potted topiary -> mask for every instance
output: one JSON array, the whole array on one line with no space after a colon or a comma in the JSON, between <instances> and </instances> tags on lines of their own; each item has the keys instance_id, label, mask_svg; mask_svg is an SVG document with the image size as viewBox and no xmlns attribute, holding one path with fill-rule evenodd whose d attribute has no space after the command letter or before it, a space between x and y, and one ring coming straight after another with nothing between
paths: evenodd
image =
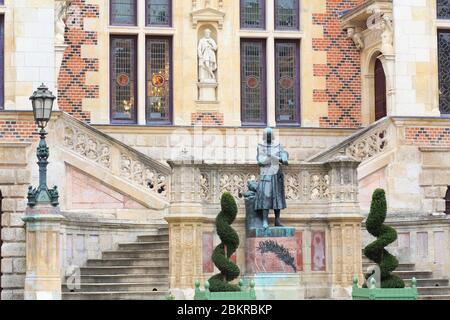
<instances>
[{"instance_id":1,"label":"potted topiary","mask_svg":"<svg viewBox=\"0 0 450 320\"><path fill-rule=\"evenodd\" d=\"M372 273L366 274L365 278L369 283L368 289L365 283L362 288L358 288L358 277L354 277L352 295L354 300L416 300L417 296L416 279L412 280L412 288L406 288L402 279L392 274L399 264L398 260L384 248L397 240L397 233L395 229L384 224L387 212L387 206L385 192L383 189L377 189L373 194L370 212L366 222L366 227L369 233L378 239L366 246L364 250L364 255L372 261L376 263L378 267L379 284Z\"/></svg>"},{"instance_id":2,"label":"potted topiary","mask_svg":"<svg viewBox=\"0 0 450 320\"><path fill-rule=\"evenodd\" d=\"M241 280L237 286L230 282L239 277L240 273L239 267L229 259L236 251L239 245L239 239L238 235L231 225L235 220L238 210L234 197L229 193L224 193L221 199L221 211L216 219L216 229L221 242L215 249L212 255L212 259L214 263L220 271L220 273L210 278L205 284L205 291L200 291L200 282L196 281L195 285L196 287L194 300L255 300L256 298L254 287L254 282L250 283L250 291L243 291L243 281Z\"/></svg>"}]
</instances>

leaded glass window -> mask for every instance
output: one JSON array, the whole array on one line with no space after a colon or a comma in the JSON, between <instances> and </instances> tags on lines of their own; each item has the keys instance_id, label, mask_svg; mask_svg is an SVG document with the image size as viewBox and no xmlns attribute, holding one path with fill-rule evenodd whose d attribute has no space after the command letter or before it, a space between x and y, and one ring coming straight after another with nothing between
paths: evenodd
<instances>
[{"instance_id":1,"label":"leaded glass window","mask_svg":"<svg viewBox=\"0 0 450 320\"><path fill-rule=\"evenodd\" d=\"M299 30L299 0L275 0L275 28L278 30Z\"/></svg>"},{"instance_id":2,"label":"leaded glass window","mask_svg":"<svg viewBox=\"0 0 450 320\"><path fill-rule=\"evenodd\" d=\"M152 37L147 39L146 47L147 79L147 105L146 112L147 122L152 123L167 124L171 123L172 94L171 93L172 82L171 75L171 38L165 37Z\"/></svg>"},{"instance_id":3,"label":"leaded glass window","mask_svg":"<svg viewBox=\"0 0 450 320\"><path fill-rule=\"evenodd\" d=\"M277 40L275 46L276 91L276 119L278 124L300 124L300 97L299 90L300 86L299 79L299 47L298 42L290 40Z\"/></svg>"},{"instance_id":4,"label":"leaded glass window","mask_svg":"<svg viewBox=\"0 0 450 320\"><path fill-rule=\"evenodd\" d=\"M450 0L437 0L437 15L438 19L450 19Z\"/></svg>"},{"instance_id":5,"label":"leaded glass window","mask_svg":"<svg viewBox=\"0 0 450 320\"><path fill-rule=\"evenodd\" d=\"M137 88L136 59L136 38L131 36L111 36L111 69L110 73L111 77L110 81L111 85L111 118L113 122L136 123L137 116L136 108L137 98L136 100Z\"/></svg>"},{"instance_id":6,"label":"leaded glass window","mask_svg":"<svg viewBox=\"0 0 450 320\"><path fill-rule=\"evenodd\" d=\"M146 24L150 26L171 26L171 15L172 11L171 4L172 0L146 0Z\"/></svg>"},{"instance_id":7,"label":"leaded glass window","mask_svg":"<svg viewBox=\"0 0 450 320\"><path fill-rule=\"evenodd\" d=\"M133 26L137 25L137 0L110 0L110 25L129 25Z\"/></svg>"},{"instance_id":8,"label":"leaded glass window","mask_svg":"<svg viewBox=\"0 0 450 320\"><path fill-rule=\"evenodd\" d=\"M446 208L446 214L450 215L450 185L447 190L446 197L445 196Z\"/></svg>"},{"instance_id":9,"label":"leaded glass window","mask_svg":"<svg viewBox=\"0 0 450 320\"><path fill-rule=\"evenodd\" d=\"M440 106L440 110L442 114L450 115L450 30L438 30L438 41L439 67L439 86Z\"/></svg>"},{"instance_id":10,"label":"leaded glass window","mask_svg":"<svg viewBox=\"0 0 450 320\"><path fill-rule=\"evenodd\" d=\"M265 0L240 0L241 10L241 28L246 29L265 29Z\"/></svg>"},{"instance_id":11,"label":"leaded glass window","mask_svg":"<svg viewBox=\"0 0 450 320\"><path fill-rule=\"evenodd\" d=\"M243 125L266 125L266 73L265 40L259 40L241 39L241 116Z\"/></svg>"}]
</instances>

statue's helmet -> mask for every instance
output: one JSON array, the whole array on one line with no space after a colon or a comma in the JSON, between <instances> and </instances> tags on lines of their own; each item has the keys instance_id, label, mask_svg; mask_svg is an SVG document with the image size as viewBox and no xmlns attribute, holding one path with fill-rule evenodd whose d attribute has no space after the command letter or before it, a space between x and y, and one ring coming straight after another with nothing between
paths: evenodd
<instances>
[{"instance_id":1,"label":"statue's helmet","mask_svg":"<svg viewBox=\"0 0 450 320\"><path fill-rule=\"evenodd\" d=\"M263 132L263 140L266 144L270 144L275 140L275 136L273 132L272 128L265 128Z\"/></svg>"}]
</instances>

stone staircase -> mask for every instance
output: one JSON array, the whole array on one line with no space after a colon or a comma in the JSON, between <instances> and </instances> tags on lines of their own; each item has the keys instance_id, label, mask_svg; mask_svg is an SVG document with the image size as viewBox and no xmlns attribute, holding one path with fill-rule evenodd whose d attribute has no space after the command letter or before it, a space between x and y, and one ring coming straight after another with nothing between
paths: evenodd
<instances>
[{"instance_id":1,"label":"stone staircase","mask_svg":"<svg viewBox=\"0 0 450 320\"><path fill-rule=\"evenodd\" d=\"M116 251L106 251L102 253L102 259L96 260L88 260L85 266L81 268L81 288L77 290L70 290L67 285L63 285L63 300L163 300L169 293L169 238L167 226L160 226L156 234L151 235L139 236L136 243L120 243Z\"/></svg>"},{"instance_id":2,"label":"stone staircase","mask_svg":"<svg viewBox=\"0 0 450 320\"><path fill-rule=\"evenodd\" d=\"M415 264L411 263L401 263L393 273L405 281L406 286L411 286L412 278L416 278L419 296L419 300L450 300L450 286L448 278L433 278L433 272L428 270L420 270L422 271L415 270ZM368 267L374 264L363 255L363 271L367 270Z\"/></svg>"}]
</instances>

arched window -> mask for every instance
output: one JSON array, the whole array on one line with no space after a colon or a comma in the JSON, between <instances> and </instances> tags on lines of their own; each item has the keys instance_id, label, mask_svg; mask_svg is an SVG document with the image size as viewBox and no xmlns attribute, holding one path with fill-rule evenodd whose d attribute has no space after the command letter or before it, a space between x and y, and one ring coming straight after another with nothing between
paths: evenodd
<instances>
[{"instance_id":1,"label":"arched window","mask_svg":"<svg viewBox=\"0 0 450 320\"><path fill-rule=\"evenodd\" d=\"M445 199L446 203L446 214L450 215L450 185L447 191Z\"/></svg>"},{"instance_id":2,"label":"arched window","mask_svg":"<svg viewBox=\"0 0 450 320\"><path fill-rule=\"evenodd\" d=\"M381 61L378 58L375 63L374 77L375 79L375 122L387 116L387 110L386 87L386 78L384 69Z\"/></svg>"}]
</instances>

